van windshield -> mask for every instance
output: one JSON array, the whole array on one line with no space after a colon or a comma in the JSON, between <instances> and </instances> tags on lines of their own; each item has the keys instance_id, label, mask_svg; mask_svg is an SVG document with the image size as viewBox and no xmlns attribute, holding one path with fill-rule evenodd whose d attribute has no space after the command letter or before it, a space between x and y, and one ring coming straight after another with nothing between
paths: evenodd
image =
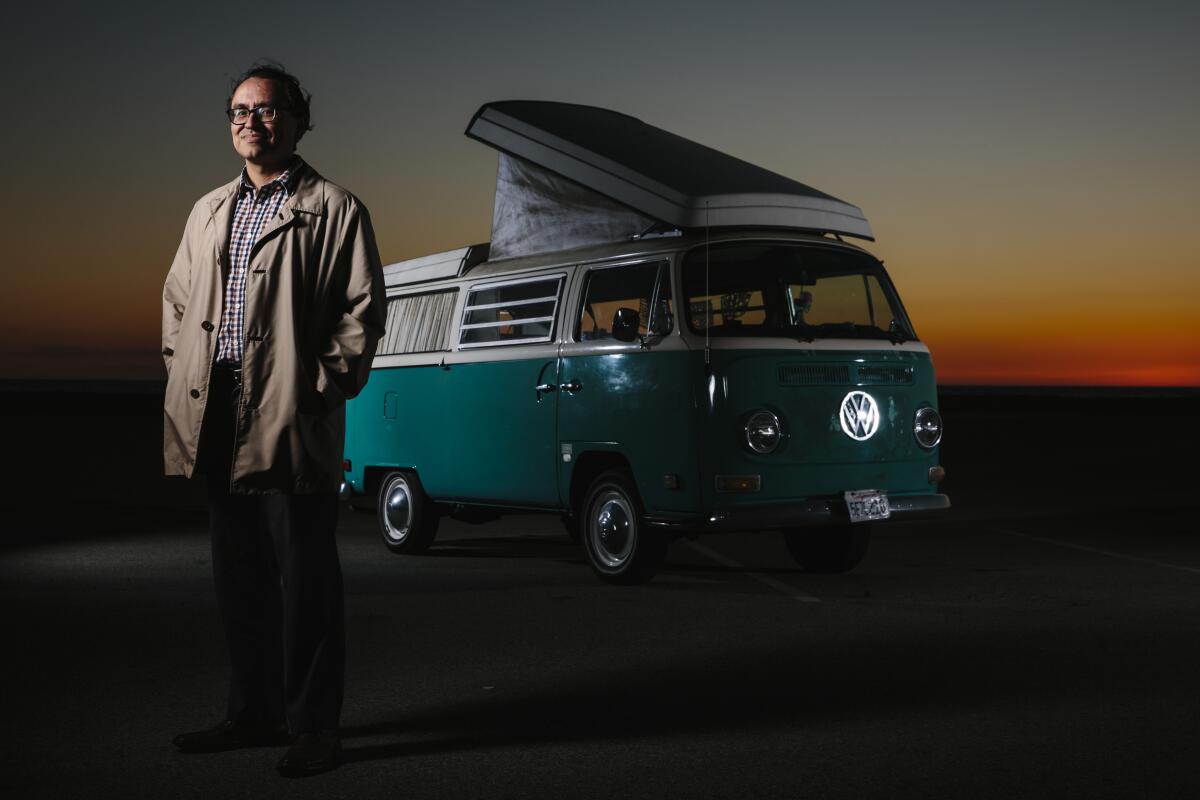
<instances>
[{"instance_id":1,"label":"van windshield","mask_svg":"<svg viewBox=\"0 0 1200 800\"><path fill-rule=\"evenodd\" d=\"M772 243L736 243L711 246L706 277L706 251L700 247L689 253L683 268L684 306L691 331L715 336L760 337L784 337L807 341L822 338L886 339L895 342L916 339L881 263L868 256L831 248Z\"/></svg>"}]
</instances>

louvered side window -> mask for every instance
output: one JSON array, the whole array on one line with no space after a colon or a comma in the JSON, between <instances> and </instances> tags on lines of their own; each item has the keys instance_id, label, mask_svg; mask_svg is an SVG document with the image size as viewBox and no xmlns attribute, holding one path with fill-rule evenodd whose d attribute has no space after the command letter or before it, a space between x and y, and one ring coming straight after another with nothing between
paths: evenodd
<instances>
[{"instance_id":1,"label":"louvered side window","mask_svg":"<svg viewBox=\"0 0 1200 800\"><path fill-rule=\"evenodd\" d=\"M489 284L472 287L466 301L460 335L460 347L472 347L549 342L554 336L554 324L563 275L556 275L514 281L501 284Z\"/></svg>"}]
</instances>

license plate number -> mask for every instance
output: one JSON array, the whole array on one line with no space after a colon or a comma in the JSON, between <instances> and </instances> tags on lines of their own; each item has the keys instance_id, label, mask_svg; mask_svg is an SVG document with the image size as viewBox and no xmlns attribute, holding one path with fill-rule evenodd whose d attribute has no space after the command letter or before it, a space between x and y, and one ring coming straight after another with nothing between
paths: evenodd
<instances>
[{"instance_id":1,"label":"license plate number","mask_svg":"<svg viewBox=\"0 0 1200 800\"><path fill-rule=\"evenodd\" d=\"M890 518L890 509L887 494L881 491L873 490L844 491L844 496L852 523Z\"/></svg>"}]
</instances>

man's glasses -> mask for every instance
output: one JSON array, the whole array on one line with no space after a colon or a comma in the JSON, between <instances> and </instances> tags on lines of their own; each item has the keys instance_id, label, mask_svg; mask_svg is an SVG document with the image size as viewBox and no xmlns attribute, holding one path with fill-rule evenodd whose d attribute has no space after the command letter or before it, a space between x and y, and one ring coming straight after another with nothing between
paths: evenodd
<instances>
[{"instance_id":1,"label":"man's glasses","mask_svg":"<svg viewBox=\"0 0 1200 800\"><path fill-rule=\"evenodd\" d=\"M227 116L232 124L241 125L247 123L252 115L264 122L271 122L276 119L279 111L282 110L272 105L262 105L254 108L238 107L227 109Z\"/></svg>"}]
</instances>

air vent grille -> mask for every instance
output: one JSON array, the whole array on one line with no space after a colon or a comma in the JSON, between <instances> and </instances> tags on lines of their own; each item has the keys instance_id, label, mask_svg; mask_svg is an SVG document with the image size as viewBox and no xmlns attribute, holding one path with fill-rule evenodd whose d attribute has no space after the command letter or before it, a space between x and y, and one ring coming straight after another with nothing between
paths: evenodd
<instances>
[{"instance_id":1,"label":"air vent grille","mask_svg":"<svg viewBox=\"0 0 1200 800\"><path fill-rule=\"evenodd\" d=\"M784 364L778 367L778 378L781 386L799 386L841 384L848 384L850 379L849 367L842 365L827 365L823 364L791 365Z\"/></svg>"},{"instance_id":2,"label":"air vent grille","mask_svg":"<svg viewBox=\"0 0 1200 800\"><path fill-rule=\"evenodd\" d=\"M906 366L889 366L861 366L857 368L858 385L912 384L913 379L913 368Z\"/></svg>"}]
</instances>

